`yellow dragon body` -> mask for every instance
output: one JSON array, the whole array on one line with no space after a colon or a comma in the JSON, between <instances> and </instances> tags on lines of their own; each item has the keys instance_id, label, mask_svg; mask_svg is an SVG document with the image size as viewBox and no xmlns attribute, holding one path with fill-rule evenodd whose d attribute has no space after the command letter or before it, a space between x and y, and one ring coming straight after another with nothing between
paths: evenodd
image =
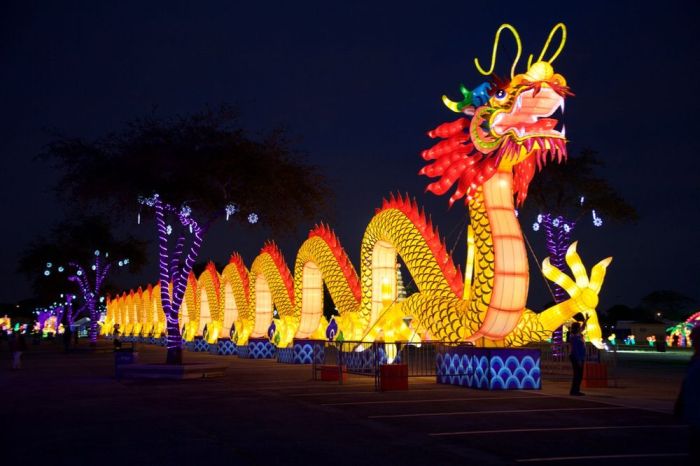
<instances>
[{"instance_id":1,"label":"yellow dragon body","mask_svg":"<svg viewBox=\"0 0 700 466\"><path fill-rule=\"evenodd\" d=\"M476 59L476 66L484 75L492 74L501 31L512 31L519 49L508 82L485 83L471 91L461 86L464 100L458 103L442 97L447 107L466 116L439 126L428 134L439 142L421 155L429 164L419 173L438 180L428 185L428 190L440 196L456 185L450 204L463 197L469 209L468 247L465 274L456 268L439 235L415 201L403 196L390 196L368 224L362 240L359 276L332 230L323 224L314 228L296 255L293 276L275 243L267 243L248 271L237 253L221 274L218 309L211 312L210 340L229 330L225 322L232 322L240 345L249 338L269 337L277 346L286 347L296 338L340 338L355 341L417 341L429 339L455 343L470 342L479 346L520 346L550 338L552 332L579 312L587 316L587 335L594 344L602 344L595 308L610 258L600 261L588 275L573 244L565 257L573 275L572 279L545 260L541 272L568 292L571 298L537 314L526 308L529 274L524 238L515 213L515 204L525 201L528 185L538 167L551 160L562 161L566 158L566 134L554 128L559 122L551 116L562 107L570 92L562 75L555 73L551 64L564 47L566 28L561 23L552 30L539 58L520 75L514 72L521 53L520 37L512 26L503 24L496 34L490 71L483 70ZM398 299L397 256L402 258L418 290L403 301ZM324 282L339 313L330 324L322 317ZM556 31L561 31L561 45L549 60L543 58ZM199 305L186 298L185 303L192 309Z\"/></svg>"}]
</instances>

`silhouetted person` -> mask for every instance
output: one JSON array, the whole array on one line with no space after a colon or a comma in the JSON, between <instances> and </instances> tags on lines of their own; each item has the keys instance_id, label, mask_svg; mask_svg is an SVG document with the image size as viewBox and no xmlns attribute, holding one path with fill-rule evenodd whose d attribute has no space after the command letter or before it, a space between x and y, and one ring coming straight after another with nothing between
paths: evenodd
<instances>
[{"instance_id":1,"label":"silhouetted person","mask_svg":"<svg viewBox=\"0 0 700 466\"><path fill-rule=\"evenodd\" d=\"M570 353L569 357L572 365L573 376L570 395L577 396L585 395L580 391L580 387L583 377L583 371L586 353L585 345L581 331L581 324L578 322L574 322L568 335L569 353Z\"/></svg>"},{"instance_id":2,"label":"silhouetted person","mask_svg":"<svg viewBox=\"0 0 700 466\"><path fill-rule=\"evenodd\" d=\"M120 333L120 328L119 324L115 324L114 326L113 335L113 339L114 349L116 350L121 349L122 344L119 338L121 331Z\"/></svg>"},{"instance_id":3,"label":"silhouetted person","mask_svg":"<svg viewBox=\"0 0 700 466\"><path fill-rule=\"evenodd\" d=\"M689 425L690 434L689 451L691 460L690 464L700 464L700 325L696 324L690 334L690 339L694 351L689 364L686 375L681 386L681 390L674 409L674 413Z\"/></svg>"},{"instance_id":4,"label":"silhouetted person","mask_svg":"<svg viewBox=\"0 0 700 466\"><path fill-rule=\"evenodd\" d=\"M69 352L70 348L71 338L71 330L69 325L64 327L63 340L64 350L65 352Z\"/></svg>"},{"instance_id":5,"label":"silhouetted person","mask_svg":"<svg viewBox=\"0 0 700 466\"><path fill-rule=\"evenodd\" d=\"M21 369L21 357L23 352L26 351L26 342L23 334L18 332L13 332L9 337L9 345L12 356L12 369L17 370Z\"/></svg>"}]
</instances>

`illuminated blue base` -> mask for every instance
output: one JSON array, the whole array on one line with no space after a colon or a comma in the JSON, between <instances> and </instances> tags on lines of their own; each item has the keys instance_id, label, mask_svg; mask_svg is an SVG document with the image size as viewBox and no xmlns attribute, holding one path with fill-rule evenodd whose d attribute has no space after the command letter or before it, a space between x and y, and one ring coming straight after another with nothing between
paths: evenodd
<instances>
[{"instance_id":1,"label":"illuminated blue base","mask_svg":"<svg viewBox=\"0 0 700 466\"><path fill-rule=\"evenodd\" d=\"M209 352L209 343L202 337L195 337L192 348L194 352Z\"/></svg>"},{"instance_id":2,"label":"illuminated blue base","mask_svg":"<svg viewBox=\"0 0 700 466\"><path fill-rule=\"evenodd\" d=\"M294 339L292 348L277 348L277 362L288 364L313 364L315 359L316 364L323 364L324 360L324 350L325 340L298 339Z\"/></svg>"},{"instance_id":3,"label":"illuminated blue base","mask_svg":"<svg viewBox=\"0 0 700 466\"><path fill-rule=\"evenodd\" d=\"M238 355L238 348L230 338L219 338L217 345L217 355L230 356L234 356Z\"/></svg>"},{"instance_id":4,"label":"illuminated blue base","mask_svg":"<svg viewBox=\"0 0 700 466\"><path fill-rule=\"evenodd\" d=\"M541 389L540 350L536 349L512 348L476 348L472 346L445 347L437 356L436 360L437 368L437 383L464 386L472 388L493 390Z\"/></svg>"},{"instance_id":5,"label":"illuminated blue base","mask_svg":"<svg viewBox=\"0 0 700 466\"><path fill-rule=\"evenodd\" d=\"M249 339L248 344L248 358L253 359L274 359L276 352L276 347L266 338L256 338L254 339Z\"/></svg>"}]
</instances>

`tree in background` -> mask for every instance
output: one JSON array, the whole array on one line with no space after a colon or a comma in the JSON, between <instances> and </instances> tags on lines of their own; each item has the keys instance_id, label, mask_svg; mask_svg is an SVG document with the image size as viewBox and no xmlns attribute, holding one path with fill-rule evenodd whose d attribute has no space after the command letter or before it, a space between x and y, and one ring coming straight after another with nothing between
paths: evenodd
<instances>
[{"instance_id":1,"label":"tree in background","mask_svg":"<svg viewBox=\"0 0 700 466\"><path fill-rule=\"evenodd\" d=\"M187 279L198 256L205 234L214 222L221 217L231 218L246 226L259 222L275 233L292 232L300 222L317 220L319 210L325 206L330 195L327 183L317 167L308 164L287 138L284 130L275 129L260 137L254 137L240 125L237 111L226 105L188 115L161 119L154 117L133 120L122 130L91 141L78 138L60 138L50 144L44 156L53 161L63 174L59 182L60 193L84 207L112 213L120 218L136 216L136 200L155 211L158 233L161 298L167 322L168 363L182 362L182 345L178 317Z\"/></svg>"},{"instance_id":2,"label":"tree in background","mask_svg":"<svg viewBox=\"0 0 700 466\"><path fill-rule=\"evenodd\" d=\"M599 227L603 225L603 218L624 222L637 220L636 210L622 198L606 180L596 175L595 169L601 165L596 152L590 149L584 149L579 155L569 157L566 163L550 165L535 177L530 186L525 211L537 210L537 221L532 225L535 231L544 230L547 251L551 264L563 271L568 269L565 258L566 252L571 244L575 228L585 216L590 215L594 226ZM568 295L565 290L556 284L552 284L553 299L558 303L567 299ZM554 352L561 352L562 335L561 328L554 332L552 339Z\"/></svg>"},{"instance_id":3,"label":"tree in background","mask_svg":"<svg viewBox=\"0 0 700 466\"><path fill-rule=\"evenodd\" d=\"M664 322L681 322L685 320L698 310L698 301L681 293L671 290L658 290L648 294L642 298L638 308L648 317L654 320Z\"/></svg>"}]
</instances>

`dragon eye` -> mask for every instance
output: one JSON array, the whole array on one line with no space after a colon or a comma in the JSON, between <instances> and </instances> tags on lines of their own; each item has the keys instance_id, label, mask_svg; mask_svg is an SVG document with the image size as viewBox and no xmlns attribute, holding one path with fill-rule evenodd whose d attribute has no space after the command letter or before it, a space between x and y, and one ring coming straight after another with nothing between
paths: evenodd
<instances>
[{"instance_id":1,"label":"dragon eye","mask_svg":"<svg viewBox=\"0 0 700 466\"><path fill-rule=\"evenodd\" d=\"M496 98L501 99L505 98L507 94L505 90L501 89L499 89L495 94Z\"/></svg>"}]
</instances>

